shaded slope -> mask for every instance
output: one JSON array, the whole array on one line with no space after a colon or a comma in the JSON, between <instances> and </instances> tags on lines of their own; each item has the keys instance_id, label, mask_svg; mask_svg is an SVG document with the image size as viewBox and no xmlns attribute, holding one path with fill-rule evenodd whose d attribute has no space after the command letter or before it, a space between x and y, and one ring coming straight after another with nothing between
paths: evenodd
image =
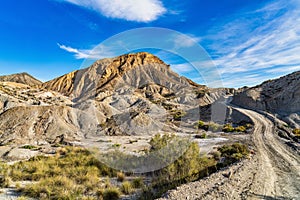
<instances>
[{"instance_id":1,"label":"shaded slope","mask_svg":"<svg viewBox=\"0 0 300 200\"><path fill-rule=\"evenodd\" d=\"M273 112L286 114L291 113L300 112L300 71L282 77L274 80L270 80L263 83L257 86L249 88L235 95L233 99L234 104L253 109L265 110Z\"/></svg>"}]
</instances>

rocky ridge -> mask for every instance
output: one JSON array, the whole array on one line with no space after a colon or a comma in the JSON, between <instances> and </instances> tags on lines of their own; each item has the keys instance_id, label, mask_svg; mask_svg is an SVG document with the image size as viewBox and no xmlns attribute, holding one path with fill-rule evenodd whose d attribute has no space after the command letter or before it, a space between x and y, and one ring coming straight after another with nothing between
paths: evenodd
<instances>
[{"instance_id":1,"label":"rocky ridge","mask_svg":"<svg viewBox=\"0 0 300 200\"><path fill-rule=\"evenodd\" d=\"M14 74L10 75L0 76L0 82L12 82L19 83L31 86L36 86L41 84L42 82L39 80L35 78L27 73L23 72L23 73Z\"/></svg>"},{"instance_id":2,"label":"rocky ridge","mask_svg":"<svg viewBox=\"0 0 300 200\"><path fill-rule=\"evenodd\" d=\"M300 96L300 71L298 71L280 78L266 81L259 85L251 88L246 88L242 90L234 96L232 103L243 107L252 109L256 110L265 111L278 115L278 117L282 119L288 123L298 128L300 124L300 116L299 118L300 110L300 98L296 98Z\"/></svg>"}]
</instances>

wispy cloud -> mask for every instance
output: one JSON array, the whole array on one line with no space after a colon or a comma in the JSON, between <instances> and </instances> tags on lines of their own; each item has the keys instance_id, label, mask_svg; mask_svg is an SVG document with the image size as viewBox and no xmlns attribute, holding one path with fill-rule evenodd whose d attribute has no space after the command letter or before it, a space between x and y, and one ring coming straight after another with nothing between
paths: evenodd
<instances>
[{"instance_id":1,"label":"wispy cloud","mask_svg":"<svg viewBox=\"0 0 300 200\"><path fill-rule=\"evenodd\" d=\"M191 64L185 63L183 64L174 64L170 67L177 73L182 74L194 71L195 69Z\"/></svg>"},{"instance_id":2,"label":"wispy cloud","mask_svg":"<svg viewBox=\"0 0 300 200\"><path fill-rule=\"evenodd\" d=\"M105 45L99 45L95 48L91 49L78 49L68 46L57 43L58 47L68 52L73 53L76 59L98 59L111 57L115 56L115 52L114 54L109 48L104 46Z\"/></svg>"},{"instance_id":3,"label":"wispy cloud","mask_svg":"<svg viewBox=\"0 0 300 200\"><path fill-rule=\"evenodd\" d=\"M106 17L111 18L123 19L128 21L145 22L150 22L155 20L167 12L167 10L163 4L160 0L61 0L67 2L83 7L94 10L94 11L98 12Z\"/></svg>"},{"instance_id":4,"label":"wispy cloud","mask_svg":"<svg viewBox=\"0 0 300 200\"><path fill-rule=\"evenodd\" d=\"M204 43L209 50L224 79L225 86L232 86L253 85L275 76L279 76L299 69L300 57L299 58L300 46L300 20L299 3L292 1L289 2L281 0L263 6L255 10L239 13L226 20L223 24L219 24L212 28L204 39ZM257 75L256 77L249 77L248 74Z\"/></svg>"},{"instance_id":5,"label":"wispy cloud","mask_svg":"<svg viewBox=\"0 0 300 200\"><path fill-rule=\"evenodd\" d=\"M179 34L174 38L175 48L183 48L190 47L201 41L201 38L191 34Z\"/></svg>"}]
</instances>

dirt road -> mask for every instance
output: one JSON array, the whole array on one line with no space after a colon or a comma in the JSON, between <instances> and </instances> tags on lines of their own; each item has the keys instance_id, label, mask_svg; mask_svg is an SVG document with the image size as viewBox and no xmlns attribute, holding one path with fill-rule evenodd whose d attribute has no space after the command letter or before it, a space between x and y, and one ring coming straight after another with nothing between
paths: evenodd
<instances>
[{"instance_id":1,"label":"dirt road","mask_svg":"<svg viewBox=\"0 0 300 200\"><path fill-rule=\"evenodd\" d=\"M272 122L264 116L256 112L250 110L234 107L232 107L249 116L253 120L255 127L253 132L252 139L256 147L256 153L251 159L243 161L227 169L211 175L211 176L205 179L191 183L183 185L174 190L169 191L162 199L220 199L266 199L270 200L281 199L300 199L300 156L286 147L274 133L274 126ZM232 174L230 178L223 176L230 172Z\"/></svg>"}]
</instances>

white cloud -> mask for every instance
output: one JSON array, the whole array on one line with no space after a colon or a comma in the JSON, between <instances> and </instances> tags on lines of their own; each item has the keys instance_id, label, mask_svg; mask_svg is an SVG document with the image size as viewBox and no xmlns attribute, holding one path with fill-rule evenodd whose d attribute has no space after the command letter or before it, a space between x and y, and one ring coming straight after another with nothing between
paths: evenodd
<instances>
[{"instance_id":1,"label":"white cloud","mask_svg":"<svg viewBox=\"0 0 300 200\"><path fill-rule=\"evenodd\" d=\"M100 13L105 16L111 18L124 19L128 21L146 22L150 22L156 20L161 16L166 13L166 9L160 0L62 0L64 1L93 10Z\"/></svg>"},{"instance_id":2,"label":"white cloud","mask_svg":"<svg viewBox=\"0 0 300 200\"><path fill-rule=\"evenodd\" d=\"M256 10L245 13L240 13L234 16L230 22L218 25L209 31L209 35L205 38L216 64L220 70L224 79L229 80L224 82L230 85L226 86L235 86L240 84L251 85L256 81L260 83L267 77L272 77L271 71L277 75L292 72L292 70L299 70L300 56L299 58L300 46L300 17L299 6L294 3L297 1L291 1L291 3L281 0L274 3L268 4ZM247 77L240 81L240 77L249 73L257 73L261 75L257 77Z\"/></svg>"},{"instance_id":3,"label":"white cloud","mask_svg":"<svg viewBox=\"0 0 300 200\"><path fill-rule=\"evenodd\" d=\"M62 49L68 52L73 53L76 59L100 59L105 58L112 57L116 56L109 48L104 46L105 45L100 45L93 49L78 49L71 47L63 45L62 45L58 43L57 45Z\"/></svg>"}]
</instances>

